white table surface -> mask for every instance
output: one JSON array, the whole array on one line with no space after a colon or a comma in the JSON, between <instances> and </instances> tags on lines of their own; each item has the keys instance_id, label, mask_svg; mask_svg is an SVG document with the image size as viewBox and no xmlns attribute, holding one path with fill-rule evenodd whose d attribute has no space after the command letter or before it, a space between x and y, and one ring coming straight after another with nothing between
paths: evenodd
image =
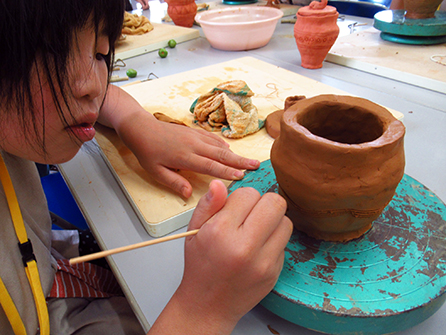
<instances>
[{"instance_id":1,"label":"white table surface","mask_svg":"<svg viewBox=\"0 0 446 335\"><path fill-rule=\"evenodd\" d=\"M228 52L212 49L200 29L201 38L179 44L175 49L169 49L169 57L160 59L156 51L126 60L127 67L139 70L137 80L145 79L151 72L161 77L245 56L251 56L316 80L355 95L362 97L404 113L403 121L407 129L405 140L406 164L405 173L416 179L432 190L440 198L446 201L446 95L352 69L325 62L322 69L310 70L300 67L300 56L295 43L292 24L278 24L272 40L263 48L246 52ZM152 239L145 230L114 177L103 159L99 149L92 144L81 150L73 160L60 166L62 173L102 248L108 249ZM179 284L183 269L183 239L111 256L109 260L128 298L145 329L149 329ZM293 324L276 316L261 306L257 306L238 323L233 334L271 335L268 324L282 335L291 334L309 335L318 333ZM411 329L398 333L400 335L423 335L444 334L446 327L446 303L439 311L426 321ZM154 22L160 22L160 15L164 16L165 4L160 4L156 1L151 1L152 13L144 11ZM369 23L362 28L370 28L372 20L347 16L345 24L357 21Z\"/></svg>"}]
</instances>

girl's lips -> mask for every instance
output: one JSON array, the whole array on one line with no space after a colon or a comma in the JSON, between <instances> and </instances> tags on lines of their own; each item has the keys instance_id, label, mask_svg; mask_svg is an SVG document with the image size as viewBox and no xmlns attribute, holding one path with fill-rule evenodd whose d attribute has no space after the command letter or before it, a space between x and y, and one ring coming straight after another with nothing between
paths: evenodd
<instances>
[{"instance_id":1,"label":"girl's lips","mask_svg":"<svg viewBox=\"0 0 446 335\"><path fill-rule=\"evenodd\" d=\"M92 123L83 123L81 124L75 125L68 127L69 131L71 131L80 141L85 142L91 141L94 138L95 134L95 128L94 128Z\"/></svg>"}]
</instances>

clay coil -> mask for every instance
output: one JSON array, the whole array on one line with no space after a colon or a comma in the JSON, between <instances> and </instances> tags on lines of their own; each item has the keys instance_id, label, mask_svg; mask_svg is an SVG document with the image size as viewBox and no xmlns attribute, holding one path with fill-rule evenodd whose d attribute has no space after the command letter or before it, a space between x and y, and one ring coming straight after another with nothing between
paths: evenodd
<instances>
[{"instance_id":1,"label":"clay coil","mask_svg":"<svg viewBox=\"0 0 446 335\"><path fill-rule=\"evenodd\" d=\"M298 205L290 198L286 194L283 189L279 189L279 193L286 199L289 206L291 205L294 209L300 212L305 215L318 218L325 218L340 216L344 214L349 214L355 218L366 218L375 217L379 215L384 209L388 205L375 209L318 209L320 210L304 208Z\"/></svg>"}]
</instances>

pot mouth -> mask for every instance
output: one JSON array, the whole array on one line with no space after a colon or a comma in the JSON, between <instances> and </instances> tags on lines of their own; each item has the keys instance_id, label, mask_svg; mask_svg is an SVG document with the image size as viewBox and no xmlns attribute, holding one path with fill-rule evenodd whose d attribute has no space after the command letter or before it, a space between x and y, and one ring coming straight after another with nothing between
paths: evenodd
<instances>
[{"instance_id":1,"label":"pot mouth","mask_svg":"<svg viewBox=\"0 0 446 335\"><path fill-rule=\"evenodd\" d=\"M315 136L334 142L343 144L356 145L372 142L378 139L384 135L389 125L389 122L370 110L361 106L348 104L340 102L326 101L320 101L312 104L296 115L295 121Z\"/></svg>"}]
</instances>

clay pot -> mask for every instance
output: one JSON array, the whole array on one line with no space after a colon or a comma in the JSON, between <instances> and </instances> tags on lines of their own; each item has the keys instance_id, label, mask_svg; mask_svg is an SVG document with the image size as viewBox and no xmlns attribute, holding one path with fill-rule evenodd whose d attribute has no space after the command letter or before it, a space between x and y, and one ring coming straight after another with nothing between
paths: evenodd
<instances>
[{"instance_id":1,"label":"clay pot","mask_svg":"<svg viewBox=\"0 0 446 335\"><path fill-rule=\"evenodd\" d=\"M294 28L294 34L297 46L301 56L301 67L312 69L322 68L322 63L330 49L335 42L339 34L339 28L337 24L338 13L335 7L331 6L326 6L327 0L319 2L314 1L308 6L303 7L299 9L296 15L297 19Z\"/></svg>"},{"instance_id":2,"label":"clay pot","mask_svg":"<svg viewBox=\"0 0 446 335\"><path fill-rule=\"evenodd\" d=\"M192 27L194 22L195 16L197 12L197 6L194 0L166 0L168 7L167 12L169 16L176 25L186 27Z\"/></svg>"},{"instance_id":3,"label":"clay pot","mask_svg":"<svg viewBox=\"0 0 446 335\"><path fill-rule=\"evenodd\" d=\"M414 19L422 19L433 18L435 17L435 13L443 0L404 0L404 8L406 11L405 18Z\"/></svg>"},{"instance_id":4,"label":"clay pot","mask_svg":"<svg viewBox=\"0 0 446 335\"><path fill-rule=\"evenodd\" d=\"M287 215L293 222L295 228L315 238L331 241L346 241L359 237L371 228L372 223L391 200L404 172L405 161L403 140L405 132L405 126L384 108L365 99L347 96L322 95L298 101L285 111L281 123L280 136L275 140L271 152L271 160L279 187L279 193L287 200L288 206Z\"/></svg>"}]
</instances>

